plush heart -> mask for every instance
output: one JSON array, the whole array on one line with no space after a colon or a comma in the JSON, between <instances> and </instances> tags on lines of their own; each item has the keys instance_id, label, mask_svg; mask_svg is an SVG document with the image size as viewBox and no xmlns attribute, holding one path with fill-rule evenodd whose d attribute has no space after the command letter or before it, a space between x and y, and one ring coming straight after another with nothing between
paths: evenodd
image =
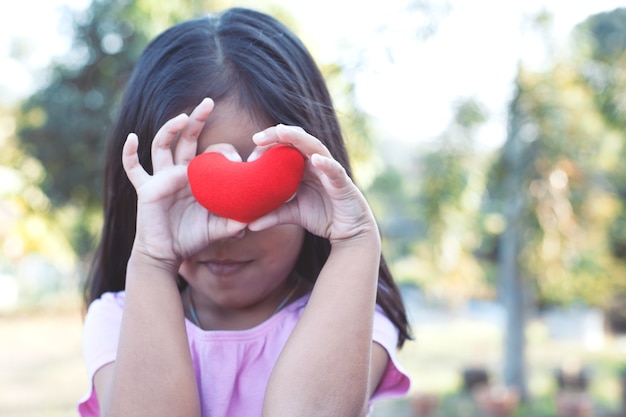
<instances>
[{"instance_id":1,"label":"plush heart","mask_svg":"<svg viewBox=\"0 0 626 417\"><path fill-rule=\"evenodd\" d=\"M298 189L304 170L304 159L300 152L291 146L277 145L269 149L256 160L249 162L234 162L227 159L223 154L215 152L204 153L193 158L188 167L188 176L192 193L198 202L213 214L246 223L250 222L278 208L292 197Z\"/></svg>"}]
</instances>

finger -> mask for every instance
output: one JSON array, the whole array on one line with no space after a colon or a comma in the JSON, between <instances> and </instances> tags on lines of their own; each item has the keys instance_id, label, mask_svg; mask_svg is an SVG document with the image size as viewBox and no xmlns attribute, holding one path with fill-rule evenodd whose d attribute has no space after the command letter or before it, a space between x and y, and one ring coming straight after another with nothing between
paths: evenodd
<instances>
[{"instance_id":1,"label":"finger","mask_svg":"<svg viewBox=\"0 0 626 417\"><path fill-rule=\"evenodd\" d=\"M211 239L214 240L236 236L240 234L246 228L247 224L231 219L210 214L210 219L208 223Z\"/></svg>"},{"instance_id":2,"label":"finger","mask_svg":"<svg viewBox=\"0 0 626 417\"><path fill-rule=\"evenodd\" d=\"M143 183L149 179L149 175L140 164L137 152L138 148L138 138L136 134L130 132L124 144L122 154L122 161L123 167L128 177L135 189L139 188Z\"/></svg>"},{"instance_id":3,"label":"finger","mask_svg":"<svg viewBox=\"0 0 626 417\"><path fill-rule=\"evenodd\" d=\"M248 226L249 230L254 231L259 231L271 228L272 227L283 224L298 224L299 212L297 203L293 199L286 203L275 210L253 221Z\"/></svg>"},{"instance_id":4,"label":"finger","mask_svg":"<svg viewBox=\"0 0 626 417\"><path fill-rule=\"evenodd\" d=\"M352 182L346 172L344 167L332 158L323 156L318 154L313 154L311 157L311 163L314 168L313 172L317 175L321 182L327 187L329 186L336 189L344 187Z\"/></svg>"},{"instance_id":5,"label":"finger","mask_svg":"<svg viewBox=\"0 0 626 417\"><path fill-rule=\"evenodd\" d=\"M306 131L302 128L298 126L289 126L278 124L277 125L269 127L253 135L253 140L256 144L260 146L264 146L276 144L281 143L281 137L279 137L278 132L279 126L282 126L286 128L294 131L294 133L299 133L306 134Z\"/></svg>"},{"instance_id":6,"label":"finger","mask_svg":"<svg viewBox=\"0 0 626 417\"><path fill-rule=\"evenodd\" d=\"M318 138L308 133L300 127L294 126L288 126L280 124L253 135L253 141L259 146L266 146L272 144L289 144L295 147L304 155L309 158L316 153L321 155L331 157L330 153L326 147Z\"/></svg>"},{"instance_id":7,"label":"finger","mask_svg":"<svg viewBox=\"0 0 626 417\"><path fill-rule=\"evenodd\" d=\"M242 162L241 156L233 145L228 143L220 143L211 145L205 149L203 153L207 153L214 152L223 154L228 160L235 162Z\"/></svg>"},{"instance_id":8,"label":"finger","mask_svg":"<svg viewBox=\"0 0 626 417\"><path fill-rule=\"evenodd\" d=\"M255 220L248 225L249 231L256 232L268 229L275 226L279 224L277 216L273 213L272 213Z\"/></svg>"},{"instance_id":9,"label":"finger","mask_svg":"<svg viewBox=\"0 0 626 417\"><path fill-rule=\"evenodd\" d=\"M172 143L180 132L184 129L188 122L189 118L186 114L181 114L166 122L158 131L153 141L151 150L152 154L153 173L162 169L173 165L173 160Z\"/></svg>"},{"instance_id":10,"label":"finger","mask_svg":"<svg viewBox=\"0 0 626 417\"><path fill-rule=\"evenodd\" d=\"M253 151L248 157L246 162L252 162L255 160L259 159L266 151L270 149L274 145L270 145L268 146L257 146Z\"/></svg>"},{"instance_id":11,"label":"finger","mask_svg":"<svg viewBox=\"0 0 626 417\"><path fill-rule=\"evenodd\" d=\"M213 99L205 98L190 114L188 123L184 130L180 133L179 137L174 147L174 160L176 164L180 164L187 165L191 159L197 155L198 138L203 129L208 118L214 107Z\"/></svg>"}]
</instances>

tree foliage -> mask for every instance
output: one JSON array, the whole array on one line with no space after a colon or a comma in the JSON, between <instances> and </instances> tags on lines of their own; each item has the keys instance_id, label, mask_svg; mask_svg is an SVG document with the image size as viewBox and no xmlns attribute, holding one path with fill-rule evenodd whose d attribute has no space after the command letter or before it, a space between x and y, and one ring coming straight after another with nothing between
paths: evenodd
<instances>
[{"instance_id":1,"label":"tree foliage","mask_svg":"<svg viewBox=\"0 0 626 417\"><path fill-rule=\"evenodd\" d=\"M605 140L604 160L603 169L609 179L608 183L619 202L618 213L610 224L609 233L612 255L622 263L626 263L626 206L623 202L626 197L626 173L623 169L622 161L626 154L625 142L626 122L626 45L626 9L618 9L593 16L578 28L577 39L586 39L586 48L582 49L582 54L586 59L580 69L581 76L591 91L595 103L605 123L614 130Z\"/></svg>"},{"instance_id":2,"label":"tree foliage","mask_svg":"<svg viewBox=\"0 0 626 417\"><path fill-rule=\"evenodd\" d=\"M606 189L607 179L601 168L607 136L612 134L594 106L591 93L572 65L562 64L545 73L534 73L521 68L517 81L519 87L518 110L521 120L517 134L510 137L517 141L518 150L515 157L521 179L518 192L524 195L523 232L523 247L521 252L520 265L525 276L532 281L540 302L566 303L577 299L598 305L606 301L616 283L613 276L616 266L611 258L606 237L607 224L614 215L617 202ZM494 208L505 197L511 198L509 185L502 179L511 167L511 160L501 159L492 170L489 196L494 202Z\"/></svg>"},{"instance_id":3,"label":"tree foliage","mask_svg":"<svg viewBox=\"0 0 626 417\"><path fill-rule=\"evenodd\" d=\"M547 70L533 71L521 65L515 81L517 89L516 104L509 109L509 117L519 120L509 126L509 142L495 155L480 153L474 147L474 132L489 115L481 114L479 105L469 100L457 108L456 116L443 134L428 147L421 147L409 167L390 166L369 190L377 205L384 207L383 232L387 234L400 275L417 281L426 288L441 288L448 279L448 295L461 292L464 296L492 294L498 285L497 261L500 257L502 233L512 226L505 210L511 200L520 197L520 253L516 261L534 299L540 305L581 301L594 305L605 305L614 292L625 286L623 258L626 254L625 174L621 166L624 155L626 116L624 43L626 22L624 8L593 16L578 29L573 53L558 60ZM514 185L506 179L514 168L519 179ZM484 283L491 285L492 291L482 291ZM472 202L479 200L478 209ZM403 196L391 196L397 191Z\"/></svg>"},{"instance_id":4,"label":"tree foliage","mask_svg":"<svg viewBox=\"0 0 626 417\"><path fill-rule=\"evenodd\" d=\"M474 252L480 240L480 203L485 184L484 169L490 157L478 151L475 143L477 130L488 117L485 109L476 100L469 98L458 102L453 118L445 131L428 146L417 147L413 150L407 166L389 164L368 190L377 212L383 213L381 226L387 241L388 254L394 261L394 270L398 279L414 281L429 294L456 304L472 296L486 297L490 291L485 275Z\"/></svg>"},{"instance_id":5,"label":"tree foliage","mask_svg":"<svg viewBox=\"0 0 626 417\"><path fill-rule=\"evenodd\" d=\"M145 35L136 29L135 23L130 20L132 6L127 3L94 2L76 24L73 51L67 62L56 65L51 70L51 82L28 99L22 107L24 117L20 120L19 135L25 149L44 163L46 170L45 190L55 204L63 205L71 202L87 207L97 204L101 197L93 190L100 190L101 161L108 129L111 123L111 112L119 98L120 90L131 72L139 51L146 41Z\"/></svg>"},{"instance_id":6,"label":"tree foliage","mask_svg":"<svg viewBox=\"0 0 626 417\"><path fill-rule=\"evenodd\" d=\"M34 94L23 104L18 126L18 133L24 150L39 160L44 165L46 176L41 186L55 207L75 206L83 213L71 227L72 240L77 253L83 255L91 249L90 238L97 227L93 224L101 199L101 182L102 164L106 138L112 119L112 111L120 98L120 91L129 76L139 52L146 42L147 35L137 28L137 22L133 19L138 13L136 3L95 1L83 14L74 18L75 32L72 52L67 59L51 68L50 82Z\"/></svg>"}]
</instances>

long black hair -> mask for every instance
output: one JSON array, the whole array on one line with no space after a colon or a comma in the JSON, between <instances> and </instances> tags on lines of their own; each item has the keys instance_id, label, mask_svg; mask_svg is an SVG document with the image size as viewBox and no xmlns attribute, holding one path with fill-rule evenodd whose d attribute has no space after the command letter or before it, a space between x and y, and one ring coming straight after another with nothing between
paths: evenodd
<instances>
[{"instance_id":1,"label":"long black hair","mask_svg":"<svg viewBox=\"0 0 626 417\"><path fill-rule=\"evenodd\" d=\"M101 238L85 288L85 301L87 305L106 292L124 290L126 269L134 239L137 205L136 192L127 177L121 163L122 147L129 132L136 132L139 138L139 160L146 170L151 172L151 142L160 127L172 117L192 109L206 96L218 102L222 99L233 99L252 115L262 115L264 121L299 126L322 141L336 160L352 175L345 145L329 92L322 74L304 45L289 29L272 17L249 9L233 8L219 14L190 20L171 27L151 41L140 58L128 83L116 123L112 131L106 156L104 186L104 222ZM377 302L400 331L399 347L410 335L405 309L398 289L384 260L381 255ZM295 267L298 274L311 282L315 281L330 252L330 241L307 232L302 249Z\"/></svg>"}]
</instances>

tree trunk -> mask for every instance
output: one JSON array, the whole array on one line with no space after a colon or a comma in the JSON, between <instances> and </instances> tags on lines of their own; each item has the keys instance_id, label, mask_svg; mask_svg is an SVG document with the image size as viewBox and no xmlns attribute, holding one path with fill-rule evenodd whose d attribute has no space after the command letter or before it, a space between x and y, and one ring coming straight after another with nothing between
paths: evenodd
<instances>
[{"instance_id":1,"label":"tree trunk","mask_svg":"<svg viewBox=\"0 0 626 417\"><path fill-rule=\"evenodd\" d=\"M521 123L522 116L519 104L521 93L519 87L511 104L509 116L509 128L507 141L504 148L504 165L505 169L504 184L505 197L503 210L506 221L506 228L501 236L499 244L499 253L500 297L506 312L504 343L504 361L503 378L506 385L517 389L523 402L527 397L525 351L525 331L526 325L523 278L519 263L519 257L522 250L522 235L523 229L522 220L524 209L525 193L523 185L524 167L523 143L520 139Z\"/></svg>"}]
</instances>

